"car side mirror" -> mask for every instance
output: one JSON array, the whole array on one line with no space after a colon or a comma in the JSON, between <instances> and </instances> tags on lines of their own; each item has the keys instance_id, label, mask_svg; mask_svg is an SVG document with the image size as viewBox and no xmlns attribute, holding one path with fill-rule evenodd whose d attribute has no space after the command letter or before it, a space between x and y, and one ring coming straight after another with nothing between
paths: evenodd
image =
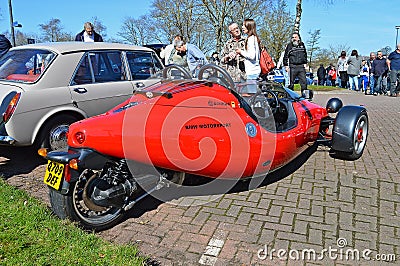
<instances>
[{"instance_id":1,"label":"car side mirror","mask_svg":"<svg viewBox=\"0 0 400 266\"><path fill-rule=\"evenodd\" d=\"M327 102L326 109L328 113L335 113L339 111L343 106L343 102L338 98L332 98Z\"/></svg>"}]
</instances>

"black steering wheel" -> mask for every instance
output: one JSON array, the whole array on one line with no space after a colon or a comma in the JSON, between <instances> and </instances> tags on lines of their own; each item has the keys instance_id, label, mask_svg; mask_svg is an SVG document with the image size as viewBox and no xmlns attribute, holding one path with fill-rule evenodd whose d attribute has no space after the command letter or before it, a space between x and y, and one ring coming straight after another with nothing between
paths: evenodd
<instances>
[{"instance_id":1,"label":"black steering wheel","mask_svg":"<svg viewBox=\"0 0 400 266\"><path fill-rule=\"evenodd\" d=\"M168 65L163 69L162 74L163 79L192 79L192 77L190 73L184 68L181 66L173 64L169 64L171 65Z\"/></svg>"},{"instance_id":2,"label":"black steering wheel","mask_svg":"<svg viewBox=\"0 0 400 266\"><path fill-rule=\"evenodd\" d=\"M210 81L215 82L232 90L236 91L236 87L234 82L232 78L227 71L223 68L217 65L213 64L208 64L201 67L198 74L198 79L201 80L204 78ZM205 76L208 75L207 77Z\"/></svg>"},{"instance_id":3,"label":"black steering wheel","mask_svg":"<svg viewBox=\"0 0 400 266\"><path fill-rule=\"evenodd\" d=\"M263 90L265 91L259 91L255 94L250 97L248 101L249 104L255 116L260 120L268 119L270 117L277 112L277 111L279 107L279 101L276 95L273 91L267 90Z\"/></svg>"}]
</instances>

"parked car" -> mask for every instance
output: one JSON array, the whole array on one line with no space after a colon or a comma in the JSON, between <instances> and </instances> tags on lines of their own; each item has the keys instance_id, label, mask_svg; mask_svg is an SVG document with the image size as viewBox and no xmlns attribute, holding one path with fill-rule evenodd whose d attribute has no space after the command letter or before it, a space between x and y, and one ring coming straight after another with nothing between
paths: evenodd
<instances>
[{"instance_id":1,"label":"parked car","mask_svg":"<svg viewBox=\"0 0 400 266\"><path fill-rule=\"evenodd\" d=\"M267 173L286 166L311 146L322 145L330 147L330 156L345 160L357 160L362 156L368 136L368 115L364 106L343 106L341 99L333 98L323 107L311 102L279 84L265 81L257 84L235 84L225 69L213 64L202 66L196 81L182 67L171 65L163 69L163 77L169 77L165 72L182 70L184 79L168 79L135 93L130 99L104 114L71 124L68 136L68 151L54 151L47 153L47 149L40 149L38 153L49 160L43 183L49 186L50 200L54 213L63 219L68 218L91 230L102 230L117 224L128 210L136 207L137 202L165 185L182 184L185 178L199 176L228 181L263 178ZM215 186L223 184L212 181L201 187L201 192L214 191ZM245 88L256 85L257 92L250 96ZM165 194L166 200L172 197Z\"/></svg>"},{"instance_id":2,"label":"parked car","mask_svg":"<svg viewBox=\"0 0 400 266\"><path fill-rule=\"evenodd\" d=\"M156 44L147 44L143 46L151 49L155 51L160 58L160 56L161 50L165 48L168 44L165 44L160 43Z\"/></svg>"},{"instance_id":3,"label":"parked car","mask_svg":"<svg viewBox=\"0 0 400 266\"><path fill-rule=\"evenodd\" d=\"M129 98L135 90L142 89L161 80L156 75L163 69L163 65L153 50L143 47L112 43L61 42L57 43L36 44L21 46L13 48L0 60L0 112L2 116L0 123L0 145L26 146L35 144L39 147L47 147L53 150L66 146L65 134L68 129L68 125L79 120L105 112Z\"/></svg>"},{"instance_id":4,"label":"parked car","mask_svg":"<svg viewBox=\"0 0 400 266\"><path fill-rule=\"evenodd\" d=\"M285 79L284 76L280 70L276 69L274 69L274 70L270 72L267 76L267 80L276 82L280 83L284 83Z\"/></svg>"}]
</instances>

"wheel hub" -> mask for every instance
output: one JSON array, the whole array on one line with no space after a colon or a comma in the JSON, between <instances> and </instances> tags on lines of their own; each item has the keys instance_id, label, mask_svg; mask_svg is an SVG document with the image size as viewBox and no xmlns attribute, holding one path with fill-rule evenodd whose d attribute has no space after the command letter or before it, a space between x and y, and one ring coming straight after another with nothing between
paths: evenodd
<instances>
[{"instance_id":1,"label":"wheel hub","mask_svg":"<svg viewBox=\"0 0 400 266\"><path fill-rule=\"evenodd\" d=\"M57 150L66 149L67 147L67 135L69 127L68 125L59 125L50 132L49 141L50 146L51 150Z\"/></svg>"},{"instance_id":2,"label":"wheel hub","mask_svg":"<svg viewBox=\"0 0 400 266\"><path fill-rule=\"evenodd\" d=\"M361 127L358 131L357 136L357 140L360 144L363 140L363 130Z\"/></svg>"}]
</instances>

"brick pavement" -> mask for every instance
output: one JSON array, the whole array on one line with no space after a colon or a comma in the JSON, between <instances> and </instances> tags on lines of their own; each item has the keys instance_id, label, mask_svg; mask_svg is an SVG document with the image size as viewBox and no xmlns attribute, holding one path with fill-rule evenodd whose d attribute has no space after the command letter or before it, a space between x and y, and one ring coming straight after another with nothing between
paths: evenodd
<instances>
[{"instance_id":1,"label":"brick pavement","mask_svg":"<svg viewBox=\"0 0 400 266\"><path fill-rule=\"evenodd\" d=\"M368 109L370 128L367 146L362 158L354 162L331 159L326 148L320 147L302 164L292 173L283 178L278 176L279 180L255 189L247 190L240 189L235 193L195 196L182 195L170 187L172 199L165 203L149 198L141 202L125 221L109 230L99 233L101 237L116 243L127 243L137 245L143 254L151 257L157 265L287 265L329 265L376 264L378 261L367 261L361 257L359 261L347 260L339 255L335 260L330 259L326 250L323 260L279 260L276 255L279 249L287 250L293 258L306 249L314 249L319 256L323 249L335 248L341 250L343 254L352 249L356 249L362 252L366 249L372 250L368 256L396 254L398 264L400 260L400 142L398 141L400 133L400 98L366 96L352 92L345 91L338 94L326 93L315 94L314 102L324 105L331 96L339 96L345 104L363 104ZM265 246L269 256L274 248L273 259L263 258ZM9 178L10 183L18 183L15 178L25 178L20 176Z\"/></svg>"}]
</instances>

